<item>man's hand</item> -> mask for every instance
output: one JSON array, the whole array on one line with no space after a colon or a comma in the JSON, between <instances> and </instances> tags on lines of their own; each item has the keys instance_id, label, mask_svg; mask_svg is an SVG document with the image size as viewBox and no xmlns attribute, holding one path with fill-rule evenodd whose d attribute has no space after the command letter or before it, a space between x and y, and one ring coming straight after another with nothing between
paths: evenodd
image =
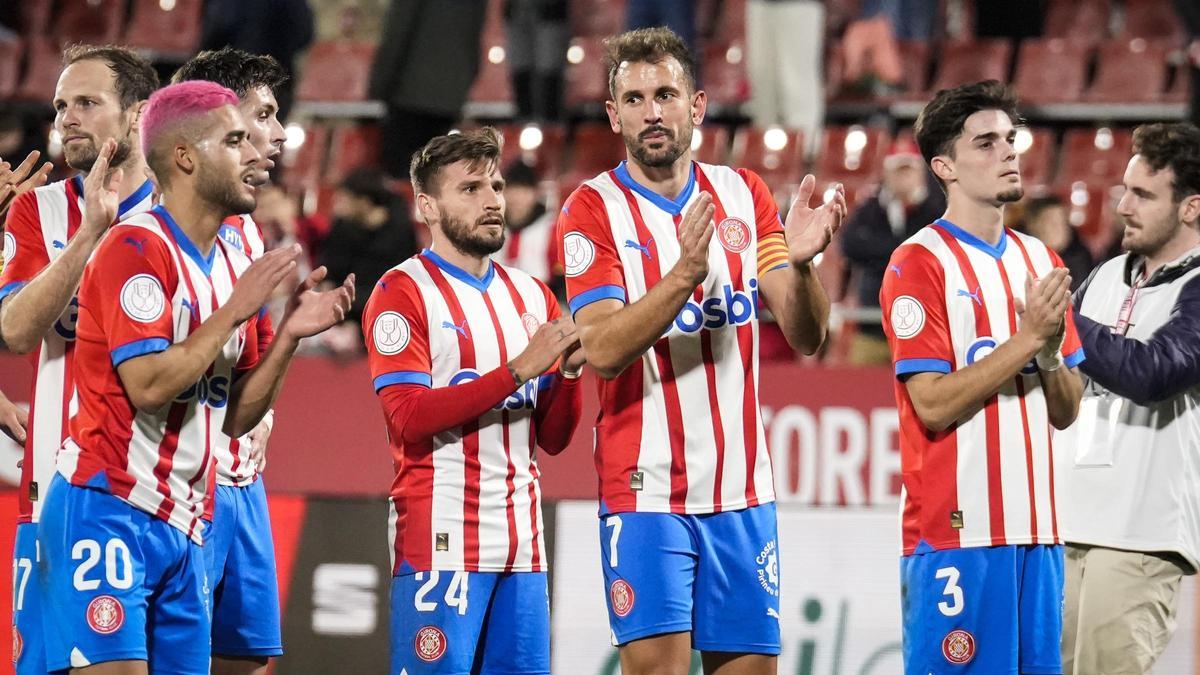
<instances>
[{"instance_id":1,"label":"man's hand","mask_svg":"<svg viewBox=\"0 0 1200 675\"><path fill-rule=\"evenodd\" d=\"M8 162L0 160L0 217L4 216L12 202L19 195L41 186L46 183L53 166L50 162L46 162L39 168L35 168L41 152L34 149L16 169L12 169Z\"/></svg>"},{"instance_id":2,"label":"man's hand","mask_svg":"<svg viewBox=\"0 0 1200 675\"><path fill-rule=\"evenodd\" d=\"M700 284L706 278L708 271L708 247L714 231L713 217L715 210L710 193L703 192L686 211L678 229L678 235L680 246L680 257L670 272L683 276L693 287Z\"/></svg>"},{"instance_id":3,"label":"man's hand","mask_svg":"<svg viewBox=\"0 0 1200 675\"><path fill-rule=\"evenodd\" d=\"M1070 302L1070 278L1066 268L1056 268L1035 282L1028 275L1025 284L1025 302L1018 298L1014 299L1014 306L1019 318L1018 332L1026 332L1041 345L1056 337L1064 327L1064 317Z\"/></svg>"},{"instance_id":4,"label":"man's hand","mask_svg":"<svg viewBox=\"0 0 1200 675\"><path fill-rule=\"evenodd\" d=\"M294 273L301 249L299 244L270 251L254 262L236 282L232 293L225 305L234 315L234 325L239 325L259 312L271 296L276 286L289 274Z\"/></svg>"},{"instance_id":5,"label":"man's hand","mask_svg":"<svg viewBox=\"0 0 1200 675\"><path fill-rule=\"evenodd\" d=\"M298 286L295 293L289 301L279 330L297 339L313 336L343 321L355 298L354 274L350 274L341 286L321 293L313 289L325 278L327 271L325 267L321 266L311 272L306 280Z\"/></svg>"},{"instance_id":6,"label":"man's hand","mask_svg":"<svg viewBox=\"0 0 1200 675\"><path fill-rule=\"evenodd\" d=\"M272 414L268 413L248 435L251 444L250 451L250 461L255 464L256 472L260 474L264 471L267 463L266 451L268 442L272 429L272 425L270 419Z\"/></svg>"},{"instance_id":7,"label":"man's hand","mask_svg":"<svg viewBox=\"0 0 1200 675\"><path fill-rule=\"evenodd\" d=\"M123 169L109 170L109 163L116 150L117 142L113 139L108 139L102 146L92 169L84 180L84 189L86 217L82 227L91 235L98 238L113 224L117 217L120 202L119 189L123 174Z\"/></svg>"},{"instance_id":8,"label":"man's hand","mask_svg":"<svg viewBox=\"0 0 1200 675\"><path fill-rule=\"evenodd\" d=\"M564 317L542 324L536 331L523 351L508 363L509 368L515 372L517 379L524 382L543 374L570 348L578 346L579 340L574 323L570 318Z\"/></svg>"},{"instance_id":9,"label":"man's hand","mask_svg":"<svg viewBox=\"0 0 1200 675\"><path fill-rule=\"evenodd\" d=\"M844 188L840 183L836 186L833 198L815 209L809 206L816 184L816 178L811 174L807 174L800 185L798 196L791 206L785 224L784 233L789 253L789 262L797 268L809 263L828 246L847 215L847 207Z\"/></svg>"},{"instance_id":10,"label":"man's hand","mask_svg":"<svg viewBox=\"0 0 1200 675\"><path fill-rule=\"evenodd\" d=\"M12 403L4 394L0 391L0 431L17 443L24 446L26 439L28 420L28 412Z\"/></svg>"}]
</instances>

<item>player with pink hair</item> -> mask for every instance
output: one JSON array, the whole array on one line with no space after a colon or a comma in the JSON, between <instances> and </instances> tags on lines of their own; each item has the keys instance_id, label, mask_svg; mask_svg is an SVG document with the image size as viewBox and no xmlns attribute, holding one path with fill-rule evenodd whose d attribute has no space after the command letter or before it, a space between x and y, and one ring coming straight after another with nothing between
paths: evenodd
<instances>
[{"instance_id":1,"label":"player with pink hair","mask_svg":"<svg viewBox=\"0 0 1200 675\"><path fill-rule=\"evenodd\" d=\"M194 81L166 87L152 95L141 120L143 152L161 190L161 204L112 228L87 267L81 283L75 366L78 383L78 413L70 420L70 435L58 456L57 471L46 496L39 537L44 566L46 649L48 669L87 673L210 673L210 614L202 548L206 529L202 521L212 465L211 449L223 434L238 437L256 425L272 404L299 341L341 321L353 298L353 281L323 294L311 290L326 273L320 267L298 288L268 350L259 353L254 319L276 285L293 272L299 247L275 250L253 264L240 249L217 237L223 219L255 209L255 189L251 184L262 158L247 140L247 129L233 92L210 82ZM115 199L104 199L107 206L115 218Z\"/></svg>"}]
</instances>

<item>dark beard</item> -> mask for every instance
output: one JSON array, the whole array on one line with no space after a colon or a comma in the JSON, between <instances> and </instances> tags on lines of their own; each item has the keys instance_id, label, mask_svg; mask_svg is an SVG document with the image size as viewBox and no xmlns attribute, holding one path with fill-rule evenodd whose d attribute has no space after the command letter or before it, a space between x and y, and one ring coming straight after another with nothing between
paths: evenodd
<instances>
[{"instance_id":1,"label":"dark beard","mask_svg":"<svg viewBox=\"0 0 1200 675\"><path fill-rule=\"evenodd\" d=\"M257 206L256 198L252 195L248 195L240 190L241 183L240 177L232 180L225 176L218 175L205 164L200 164L196 187L197 192L201 198L215 205L221 209L223 216L251 213Z\"/></svg>"},{"instance_id":2,"label":"dark beard","mask_svg":"<svg viewBox=\"0 0 1200 675\"><path fill-rule=\"evenodd\" d=\"M68 165L73 169L84 172L90 172L98 158L99 148L94 139L90 139L89 145L82 155L73 158L64 153ZM120 167L128 160L132 152L132 144L127 133L123 138L119 139L113 155L109 162L110 170Z\"/></svg>"},{"instance_id":3,"label":"dark beard","mask_svg":"<svg viewBox=\"0 0 1200 675\"><path fill-rule=\"evenodd\" d=\"M687 128L681 136L686 137L677 139L671 131L661 127L653 127L644 131L634 138L623 135L623 139L628 151L640 165L652 168L662 168L672 166L684 153L691 146L692 128ZM652 151L641 143L642 136L653 131L660 131L668 135L664 142L666 147L660 150Z\"/></svg>"},{"instance_id":4,"label":"dark beard","mask_svg":"<svg viewBox=\"0 0 1200 675\"><path fill-rule=\"evenodd\" d=\"M488 216L481 217L473 226L468 226L465 221L451 217L444 210L440 210L440 222L443 233L455 249L467 256L483 258L498 252L505 244L505 227L500 227L499 236L493 237L483 233L479 229L480 222Z\"/></svg>"},{"instance_id":5,"label":"dark beard","mask_svg":"<svg viewBox=\"0 0 1200 675\"><path fill-rule=\"evenodd\" d=\"M1023 198L1024 194L1023 188L1018 187L998 194L996 200L1001 204L1018 202Z\"/></svg>"}]
</instances>

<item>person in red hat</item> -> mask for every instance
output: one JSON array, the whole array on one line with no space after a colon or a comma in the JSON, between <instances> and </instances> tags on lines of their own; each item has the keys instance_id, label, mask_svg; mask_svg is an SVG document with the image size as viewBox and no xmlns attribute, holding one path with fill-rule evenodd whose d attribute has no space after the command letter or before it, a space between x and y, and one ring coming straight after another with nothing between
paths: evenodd
<instances>
[{"instance_id":1,"label":"person in red hat","mask_svg":"<svg viewBox=\"0 0 1200 675\"><path fill-rule=\"evenodd\" d=\"M882 183L874 197L858 205L846 223L841 241L843 253L850 264L860 309L879 309L879 292L889 257L894 249L910 236L942 215L946 206L943 192L931 186L929 174L917 145L910 137L902 136L892 143L884 159ZM890 363L890 354L879 320L869 320L861 322L851 342L850 361L857 365L885 365Z\"/></svg>"}]
</instances>

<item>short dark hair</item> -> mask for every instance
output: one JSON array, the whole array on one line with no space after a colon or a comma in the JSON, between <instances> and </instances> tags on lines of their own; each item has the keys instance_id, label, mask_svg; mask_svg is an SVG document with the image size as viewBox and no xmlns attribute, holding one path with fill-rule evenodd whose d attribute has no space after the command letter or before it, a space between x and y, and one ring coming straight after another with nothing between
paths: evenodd
<instances>
[{"instance_id":1,"label":"short dark hair","mask_svg":"<svg viewBox=\"0 0 1200 675\"><path fill-rule=\"evenodd\" d=\"M90 45L76 44L66 48L63 53L63 69L81 61L96 60L104 62L114 74L115 89L122 109L127 110L138 102L145 101L159 88L160 82L157 74L149 62L130 49L115 45Z\"/></svg>"},{"instance_id":2,"label":"short dark hair","mask_svg":"<svg viewBox=\"0 0 1200 675\"><path fill-rule=\"evenodd\" d=\"M999 110L1007 114L1014 125L1021 124L1021 119L1018 113L1016 96L1008 86L996 80L988 80L938 91L930 102L923 108L914 125L914 135L926 164L931 165L933 158L940 155L953 156L954 141L961 135L966 119L975 113L984 110ZM939 183L946 187L939 178Z\"/></svg>"},{"instance_id":3,"label":"short dark hair","mask_svg":"<svg viewBox=\"0 0 1200 675\"><path fill-rule=\"evenodd\" d=\"M467 161L469 168L473 171L485 166L494 167L499 160L502 147L501 137L493 127L488 126L478 129L434 137L423 147L414 153L410 166L410 176L415 193L437 194L437 187L435 179L442 168L460 161Z\"/></svg>"},{"instance_id":4,"label":"short dark hair","mask_svg":"<svg viewBox=\"0 0 1200 675\"><path fill-rule=\"evenodd\" d=\"M276 59L268 55L257 55L227 46L218 50L202 51L179 68L170 79L173 84L189 80L205 80L215 82L234 91L241 100L252 90L265 86L273 91L288 79L287 73Z\"/></svg>"},{"instance_id":5,"label":"short dark hair","mask_svg":"<svg viewBox=\"0 0 1200 675\"><path fill-rule=\"evenodd\" d=\"M1032 197L1029 199L1025 208L1025 221L1031 222L1038 218L1046 211L1052 208L1059 207L1065 207L1065 203L1061 196L1051 193Z\"/></svg>"},{"instance_id":6,"label":"short dark hair","mask_svg":"<svg viewBox=\"0 0 1200 675\"><path fill-rule=\"evenodd\" d=\"M675 58L683 68L686 75L689 93L696 90L696 65L690 50L681 38L668 28L664 27L636 29L604 40L610 97L616 100L616 76L620 65L625 62L659 63L668 58Z\"/></svg>"},{"instance_id":7,"label":"short dark hair","mask_svg":"<svg viewBox=\"0 0 1200 675\"><path fill-rule=\"evenodd\" d=\"M1141 156L1155 173L1169 167L1173 173L1172 188L1174 201L1179 202L1191 195L1200 194L1200 129L1189 123L1156 123L1139 126L1135 129L1133 137L1133 153Z\"/></svg>"}]
</instances>

